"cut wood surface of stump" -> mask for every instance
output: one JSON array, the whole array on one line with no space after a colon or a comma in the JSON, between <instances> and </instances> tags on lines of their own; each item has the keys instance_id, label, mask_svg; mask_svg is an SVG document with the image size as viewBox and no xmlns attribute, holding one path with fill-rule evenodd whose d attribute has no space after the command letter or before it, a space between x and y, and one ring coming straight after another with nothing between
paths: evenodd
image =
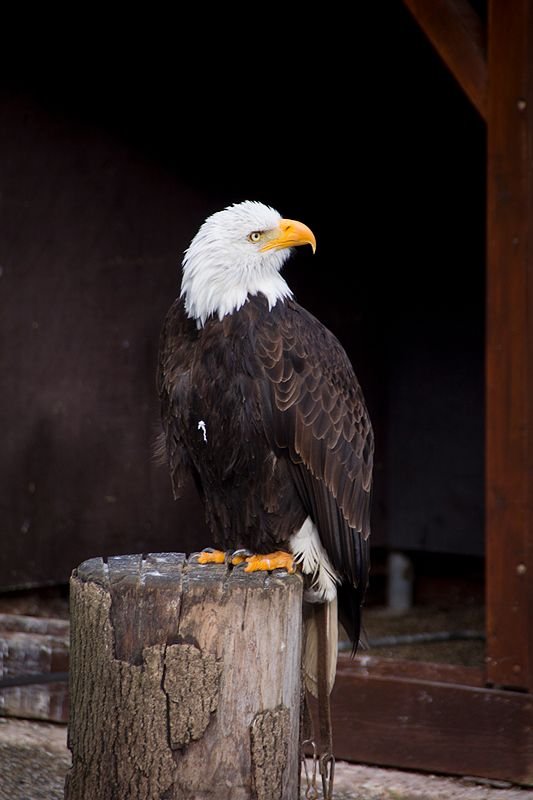
<instances>
[{"instance_id":1,"label":"cut wood surface of stump","mask_svg":"<svg viewBox=\"0 0 533 800\"><path fill-rule=\"evenodd\" d=\"M265 800L294 800L298 797L301 624L302 583L299 576L279 572L245 574L242 568L187 563L185 555L171 553L92 559L83 563L71 577L71 711L68 740L74 762L66 780L65 800Z\"/></svg>"}]
</instances>

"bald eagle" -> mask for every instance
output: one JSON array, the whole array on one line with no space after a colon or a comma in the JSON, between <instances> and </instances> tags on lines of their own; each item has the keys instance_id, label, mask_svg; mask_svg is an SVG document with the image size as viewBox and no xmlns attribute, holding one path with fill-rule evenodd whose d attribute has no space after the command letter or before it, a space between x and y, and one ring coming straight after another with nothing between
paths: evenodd
<instances>
[{"instance_id":1,"label":"bald eagle","mask_svg":"<svg viewBox=\"0 0 533 800\"><path fill-rule=\"evenodd\" d=\"M295 300L280 271L295 246L316 244L312 231L300 222L282 218L278 212L262 203L246 201L213 214L201 226L184 255L181 291L166 317L161 334L158 377L164 435L174 493L177 497L187 475L191 473L204 501L207 521L216 542L223 550L250 550L246 570L299 566L305 578L305 600L328 606L330 622L329 669L333 676L336 662L336 613L356 648L360 632L360 610L369 574L368 545L373 452L373 433L363 395L347 355L335 336ZM308 683L317 692L309 655ZM317 650L316 635L309 635L309 652Z\"/></svg>"}]
</instances>

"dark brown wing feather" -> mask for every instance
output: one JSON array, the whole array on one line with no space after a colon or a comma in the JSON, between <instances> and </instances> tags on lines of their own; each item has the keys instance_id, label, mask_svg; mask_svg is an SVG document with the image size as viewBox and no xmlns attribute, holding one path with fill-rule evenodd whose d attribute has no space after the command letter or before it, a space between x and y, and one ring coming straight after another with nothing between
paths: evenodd
<instances>
[{"instance_id":1,"label":"dark brown wing feather","mask_svg":"<svg viewBox=\"0 0 533 800\"><path fill-rule=\"evenodd\" d=\"M201 492L200 486L183 439L185 424L182 418L186 410L175 400L181 394L186 394L186 387L190 383L194 354L194 344L197 337L196 323L184 314L183 303L178 299L171 307L165 319L160 336L159 357L157 375L157 387L161 405L161 415L166 452L170 471L174 498L178 497L186 478L192 473Z\"/></svg>"},{"instance_id":2,"label":"dark brown wing feather","mask_svg":"<svg viewBox=\"0 0 533 800\"><path fill-rule=\"evenodd\" d=\"M369 565L367 540L370 532L370 503L373 456L373 432L361 390L347 355L335 336L309 313L295 303L289 301L278 314L275 308L259 331L256 351L261 360L268 378L263 394L263 413L268 422L265 427L267 432L272 431L272 445L278 451L288 452L297 491L318 529L321 540L342 582L339 597L343 622L354 639L358 636L359 609L367 583Z\"/></svg>"},{"instance_id":3,"label":"dark brown wing feather","mask_svg":"<svg viewBox=\"0 0 533 800\"><path fill-rule=\"evenodd\" d=\"M311 516L341 582L338 592L340 617L355 644L358 640L360 607L367 582L370 497L372 475L373 435L362 393L345 352L334 336L317 319L293 302L279 303L269 312L264 296L252 297L238 313L209 323L201 331L186 317L181 300L176 301L168 313L161 333L158 378L163 427L175 496L189 471L205 497L210 525L227 546L237 530L242 532L258 530L255 541L241 542L249 546L282 543L307 514ZM197 418L208 419L208 428L223 436L218 452L213 438L207 452L190 438ZM270 470L272 452L278 457L274 473ZM200 403L191 418L191 403ZM271 532L260 540L262 528ZM250 448L257 454L255 461L250 456ZM291 477L295 492L289 487Z\"/></svg>"}]
</instances>

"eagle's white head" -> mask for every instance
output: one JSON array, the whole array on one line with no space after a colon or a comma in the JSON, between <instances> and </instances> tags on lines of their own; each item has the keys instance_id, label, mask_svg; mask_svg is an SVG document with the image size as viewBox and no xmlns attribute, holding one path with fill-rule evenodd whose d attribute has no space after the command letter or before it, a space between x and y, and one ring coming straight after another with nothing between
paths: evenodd
<instances>
[{"instance_id":1,"label":"eagle's white head","mask_svg":"<svg viewBox=\"0 0 533 800\"><path fill-rule=\"evenodd\" d=\"M212 315L217 315L220 319L242 307L249 296L264 293L271 309L280 299L293 295L287 284L280 274L280 270L290 253L292 247L310 243L314 252L316 245L315 237L308 227L297 221L282 218L277 211L259 202L247 201L227 207L206 219L186 251L183 261L183 275L181 293L188 317L195 318L200 326Z\"/></svg>"}]
</instances>

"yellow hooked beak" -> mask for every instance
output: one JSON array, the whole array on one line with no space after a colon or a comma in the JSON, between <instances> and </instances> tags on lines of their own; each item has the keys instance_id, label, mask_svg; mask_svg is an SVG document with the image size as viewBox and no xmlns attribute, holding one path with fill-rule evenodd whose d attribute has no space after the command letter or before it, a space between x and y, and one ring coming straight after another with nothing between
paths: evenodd
<instances>
[{"instance_id":1,"label":"yellow hooked beak","mask_svg":"<svg viewBox=\"0 0 533 800\"><path fill-rule=\"evenodd\" d=\"M311 229L301 222L289 219L280 219L278 227L274 229L265 244L260 248L260 252L294 247L296 246L310 244L314 254L316 249L316 239Z\"/></svg>"}]
</instances>

